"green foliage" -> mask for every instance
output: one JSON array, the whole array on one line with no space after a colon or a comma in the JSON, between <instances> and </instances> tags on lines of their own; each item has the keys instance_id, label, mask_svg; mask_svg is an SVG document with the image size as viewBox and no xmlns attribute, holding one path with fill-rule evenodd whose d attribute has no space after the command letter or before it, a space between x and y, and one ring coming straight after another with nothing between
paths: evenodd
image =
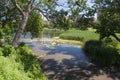
<instances>
[{"instance_id":1,"label":"green foliage","mask_svg":"<svg viewBox=\"0 0 120 80\"><path fill-rule=\"evenodd\" d=\"M42 31L42 29L43 29L45 24L43 20L41 14L40 16L39 12L35 11L32 11L29 17L26 29L26 32L30 32L33 38L34 37L39 37Z\"/></svg>"},{"instance_id":2,"label":"green foliage","mask_svg":"<svg viewBox=\"0 0 120 80\"><path fill-rule=\"evenodd\" d=\"M92 61L96 61L101 64L105 66L112 67L118 67L119 69L120 65L120 53L119 55L120 51L119 53L120 49L119 45L120 45L119 43L116 43L116 44L112 42L108 43L103 42L99 41L92 41L94 40L86 42L84 48L87 54L90 58Z\"/></svg>"},{"instance_id":3,"label":"green foliage","mask_svg":"<svg viewBox=\"0 0 120 80\"><path fill-rule=\"evenodd\" d=\"M32 55L32 51L29 46L22 46L24 47L19 46L19 49L18 47L17 51L21 56L19 58L22 63L24 67L24 71L27 72L27 73L29 77L34 79L38 80L40 80L38 79L43 77L41 71L39 63L37 61L36 57Z\"/></svg>"},{"instance_id":4,"label":"green foliage","mask_svg":"<svg viewBox=\"0 0 120 80\"><path fill-rule=\"evenodd\" d=\"M2 53L3 49L4 48L0 48L0 56L4 55L3 54L3 51Z\"/></svg>"},{"instance_id":5,"label":"green foliage","mask_svg":"<svg viewBox=\"0 0 120 80\"><path fill-rule=\"evenodd\" d=\"M32 52L30 48L28 47L30 46L20 46L17 48L16 49L10 45L4 45L4 47L0 48L0 79L3 80L47 80L47 79L43 74L42 72L39 64L36 57L32 55Z\"/></svg>"},{"instance_id":6,"label":"green foliage","mask_svg":"<svg viewBox=\"0 0 120 80\"><path fill-rule=\"evenodd\" d=\"M95 12L93 8L92 6L92 8L87 5L87 0L68 0L68 5L70 9L70 15L71 13L70 18L72 20L73 24L74 27L82 29L88 29L86 28L90 26L89 25L91 22L92 21L87 19L90 18L91 19Z\"/></svg>"},{"instance_id":7,"label":"green foliage","mask_svg":"<svg viewBox=\"0 0 120 80\"><path fill-rule=\"evenodd\" d=\"M11 43L12 40L13 32L12 28L8 27L8 25L5 25L3 29L2 27L0 30L0 45L2 45L4 43Z\"/></svg>"},{"instance_id":8,"label":"green foliage","mask_svg":"<svg viewBox=\"0 0 120 80\"><path fill-rule=\"evenodd\" d=\"M73 0L75 1L71 0L68 0L68 5L71 10L71 15L73 16L71 16L74 21L80 16L80 12L84 11L82 10L86 11L87 7L88 8L86 4L87 2L87 0Z\"/></svg>"},{"instance_id":9,"label":"green foliage","mask_svg":"<svg viewBox=\"0 0 120 80\"><path fill-rule=\"evenodd\" d=\"M0 29L0 39L3 39L3 34L4 34L2 29Z\"/></svg>"},{"instance_id":10,"label":"green foliage","mask_svg":"<svg viewBox=\"0 0 120 80\"><path fill-rule=\"evenodd\" d=\"M85 42L89 40L97 40L99 36L96 32L95 34L95 31L91 30L93 31L85 30L86 31L78 30L70 30L66 32L65 32L61 34L60 33L60 38L65 39L72 40L76 40Z\"/></svg>"},{"instance_id":11,"label":"green foliage","mask_svg":"<svg viewBox=\"0 0 120 80\"><path fill-rule=\"evenodd\" d=\"M24 11L27 7L27 2L28 4L29 0L18 0L17 2Z\"/></svg>"},{"instance_id":12,"label":"green foliage","mask_svg":"<svg viewBox=\"0 0 120 80\"><path fill-rule=\"evenodd\" d=\"M3 36L4 34L2 29L0 29L0 47L3 43Z\"/></svg>"},{"instance_id":13,"label":"green foliage","mask_svg":"<svg viewBox=\"0 0 120 80\"><path fill-rule=\"evenodd\" d=\"M3 56L6 56L4 57L9 56L16 53L16 52L12 45L6 45L2 46L3 48L2 53L3 51Z\"/></svg>"},{"instance_id":14,"label":"green foliage","mask_svg":"<svg viewBox=\"0 0 120 80\"><path fill-rule=\"evenodd\" d=\"M0 19L1 27L3 28L10 23L9 27L10 26L11 28L15 27L10 25L14 25L18 24L19 23L15 23L21 19L19 19L20 15L19 17L19 11L18 13L17 9L15 9L12 3L12 0L0 0L0 13L1 11Z\"/></svg>"},{"instance_id":15,"label":"green foliage","mask_svg":"<svg viewBox=\"0 0 120 80\"><path fill-rule=\"evenodd\" d=\"M98 29L98 31L100 34L100 39L104 39L103 38L112 36L118 40L119 41L120 41L119 37L115 34L118 33L120 33L120 16L119 12L120 6L119 7L120 3L120 0L105 0L99 4L104 4L100 9L100 18L99 16L100 24L101 24Z\"/></svg>"},{"instance_id":16,"label":"green foliage","mask_svg":"<svg viewBox=\"0 0 120 80\"><path fill-rule=\"evenodd\" d=\"M100 25L100 21L95 21L92 23L91 24L94 29L98 29Z\"/></svg>"},{"instance_id":17,"label":"green foliage","mask_svg":"<svg viewBox=\"0 0 120 80\"><path fill-rule=\"evenodd\" d=\"M16 62L12 59L9 57L0 56L0 79L3 80L32 80L27 76L27 72L26 74L23 69L21 68L23 68L22 64L20 64Z\"/></svg>"},{"instance_id":18,"label":"green foliage","mask_svg":"<svg viewBox=\"0 0 120 80\"><path fill-rule=\"evenodd\" d=\"M53 8L56 4L57 6L56 1L52 0L48 1L49 0L1 0L0 5L0 13L1 11L0 20L0 28L5 28L6 23L8 25L9 23L9 30L14 29L13 31L14 31L11 36L6 37L6 39L7 41L4 42L9 43L12 37L13 40L13 42L12 40L14 46L18 44L19 43L19 39L25 30L26 25L28 20L28 16L29 16L29 19L28 28L30 28L25 31L30 31L32 35L32 39L34 37L38 37L40 36L43 25L43 21L41 16L39 15L42 14L47 14L47 13L50 8L55 9ZM18 35L19 33L20 37L18 37L17 33ZM16 28L16 26L18 27L19 25L19 28ZM25 22L25 18L26 16L26 20ZM30 17L29 15L31 13ZM15 35L17 36L14 36Z\"/></svg>"},{"instance_id":19,"label":"green foliage","mask_svg":"<svg viewBox=\"0 0 120 80\"><path fill-rule=\"evenodd\" d=\"M71 26L70 20L68 18L67 20L67 15L68 13L66 11L62 10L58 11L57 11L52 14L50 18L51 18L52 22L52 26L53 28L57 28L61 30L63 29L63 30L67 31Z\"/></svg>"},{"instance_id":20,"label":"green foliage","mask_svg":"<svg viewBox=\"0 0 120 80\"><path fill-rule=\"evenodd\" d=\"M5 25L4 29L3 27L4 36L3 34L5 42L11 42L12 40L13 32L13 28L11 28L7 25Z\"/></svg>"}]
</instances>

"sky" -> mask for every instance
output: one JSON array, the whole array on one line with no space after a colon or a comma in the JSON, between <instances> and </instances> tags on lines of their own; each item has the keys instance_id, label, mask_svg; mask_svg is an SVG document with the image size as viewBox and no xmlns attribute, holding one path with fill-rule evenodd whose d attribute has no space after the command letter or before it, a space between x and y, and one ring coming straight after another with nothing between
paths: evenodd
<instances>
[{"instance_id":1,"label":"sky","mask_svg":"<svg viewBox=\"0 0 120 80\"><path fill-rule=\"evenodd\" d=\"M67 10L69 9L67 4L67 0L58 0L58 4L62 6L56 7L56 11L57 9L58 11L62 9ZM88 0L87 3L88 6L92 6L93 5L92 1L94 0ZM95 14L94 17L97 18L97 14Z\"/></svg>"},{"instance_id":2,"label":"sky","mask_svg":"<svg viewBox=\"0 0 120 80\"><path fill-rule=\"evenodd\" d=\"M59 6L56 8L58 11L62 9L67 10L68 10L67 4L67 0L58 0L58 4L62 6Z\"/></svg>"},{"instance_id":3,"label":"sky","mask_svg":"<svg viewBox=\"0 0 120 80\"><path fill-rule=\"evenodd\" d=\"M58 0L58 4L61 5L63 5L56 8L58 10L65 9L63 10L68 10L67 0ZM93 0L88 0L87 3L88 6L92 6L94 4L90 2Z\"/></svg>"}]
</instances>

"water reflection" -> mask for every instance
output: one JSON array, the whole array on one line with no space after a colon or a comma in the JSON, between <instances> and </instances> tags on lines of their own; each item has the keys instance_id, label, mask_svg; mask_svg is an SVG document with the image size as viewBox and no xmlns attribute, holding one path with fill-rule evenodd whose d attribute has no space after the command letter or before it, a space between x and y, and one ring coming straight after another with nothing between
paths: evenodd
<instances>
[{"instance_id":1,"label":"water reflection","mask_svg":"<svg viewBox=\"0 0 120 80\"><path fill-rule=\"evenodd\" d=\"M62 43L55 45L53 45L50 41L46 40L48 41L43 41L45 42L41 41L28 42L24 42L29 45L30 45L31 48L35 51L36 55L41 55L46 59L54 59L54 60L62 62L62 61L66 62L64 63L72 67L74 66L74 62L65 61L64 60L69 58L67 57L72 57L70 58L69 59L77 61L75 64L76 65L77 63L77 66L87 67L89 64L88 65L89 61L87 57L84 53L83 51L79 46L79 45L72 44Z\"/></svg>"},{"instance_id":2,"label":"water reflection","mask_svg":"<svg viewBox=\"0 0 120 80\"><path fill-rule=\"evenodd\" d=\"M30 36L27 37L25 38L23 37L21 41L25 42L25 43L31 47L36 54L37 55L41 55L46 59L49 57L50 60L52 58L56 60L57 60L56 57L58 58L61 57L60 59L62 59L59 61L63 61L64 59L68 59L66 58L71 56L73 58L69 58L72 59L76 60L78 65L80 65L84 67L88 66L89 61L87 57L87 55L86 57L83 51L79 46L79 45L64 43L57 43L57 41L52 42L51 39L53 37L54 33L52 34L45 33L47 34L42 34L41 39L42 40L36 40L38 39L30 41L29 38ZM72 67L72 62L69 63L68 61L65 63L70 64L71 64ZM29 40L26 40L26 39L27 38ZM61 55L58 55L59 54ZM51 55L51 58L50 57Z\"/></svg>"}]
</instances>

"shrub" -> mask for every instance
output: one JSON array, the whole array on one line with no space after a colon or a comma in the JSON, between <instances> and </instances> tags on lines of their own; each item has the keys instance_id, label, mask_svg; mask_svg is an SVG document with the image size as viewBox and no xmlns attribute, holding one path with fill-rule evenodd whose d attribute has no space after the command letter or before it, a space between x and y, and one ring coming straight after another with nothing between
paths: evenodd
<instances>
[{"instance_id":1,"label":"shrub","mask_svg":"<svg viewBox=\"0 0 120 80\"><path fill-rule=\"evenodd\" d=\"M11 45L6 45L2 46L3 48L2 53L3 51L3 56L5 56L5 57L10 55L11 54L15 54L16 52L13 46Z\"/></svg>"},{"instance_id":2,"label":"shrub","mask_svg":"<svg viewBox=\"0 0 120 80\"><path fill-rule=\"evenodd\" d=\"M26 75L28 74L24 72L24 69L22 65L16 62L12 59L9 57L0 56L0 80L32 80Z\"/></svg>"},{"instance_id":3,"label":"shrub","mask_svg":"<svg viewBox=\"0 0 120 80\"><path fill-rule=\"evenodd\" d=\"M86 51L88 56L89 56L92 61L96 61L105 66L112 67L120 67L120 56L119 52L120 48L118 50L118 46L117 48L113 46L115 46L115 43L112 42L108 44L109 43L105 43L100 41L90 41L86 42L86 43L84 47L85 51Z\"/></svg>"},{"instance_id":4,"label":"shrub","mask_svg":"<svg viewBox=\"0 0 120 80\"><path fill-rule=\"evenodd\" d=\"M0 48L0 56L4 55L3 54L3 51L2 53L3 49L4 48Z\"/></svg>"},{"instance_id":5,"label":"shrub","mask_svg":"<svg viewBox=\"0 0 120 80\"><path fill-rule=\"evenodd\" d=\"M0 57L0 80L47 80L47 79L43 74L42 72L39 64L36 57L34 55L33 57L32 51L29 46L20 46L17 48L16 49L10 45L5 45L4 47L0 48L0 54L3 54Z\"/></svg>"}]
</instances>

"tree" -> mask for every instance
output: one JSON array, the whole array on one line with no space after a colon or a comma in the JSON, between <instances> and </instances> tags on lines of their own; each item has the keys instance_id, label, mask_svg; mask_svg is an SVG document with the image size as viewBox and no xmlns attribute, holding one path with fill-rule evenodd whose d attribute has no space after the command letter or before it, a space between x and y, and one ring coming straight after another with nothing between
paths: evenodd
<instances>
[{"instance_id":1,"label":"tree","mask_svg":"<svg viewBox=\"0 0 120 80\"><path fill-rule=\"evenodd\" d=\"M13 40L12 46L13 45L15 47L19 46L18 45L18 43L23 32L27 23L28 19L28 17L33 8L33 5L35 0L30 0L27 5L26 9L24 11L20 6L20 4L19 6L16 0L12 0L12 1L14 5L20 13L21 14L22 20L21 21L18 29Z\"/></svg>"},{"instance_id":2,"label":"tree","mask_svg":"<svg viewBox=\"0 0 120 80\"><path fill-rule=\"evenodd\" d=\"M99 13L101 13L99 18L100 22L101 25L99 27L97 31L100 33L100 39L104 39L102 38L113 36L116 40L120 41L120 39L117 35L117 33L120 33L120 10L119 12L120 8L120 5L119 7L120 3L120 0L111 0L107 1L109 0L104 0L104 1L103 5L104 3L105 5L101 7L101 12ZM103 2L100 3L101 5L102 3Z\"/></svg>"},{"instance_id":3,"label":"tree","mask_svg":"<svg viewBox=\"0 0 120 80\"><path fill-rule=\"evenodd\" d=\"M53 25L53 28L57 28L61 30L62 30L62 29L66 31L67 30L69 29L71 25L70 24L69 15L68 17L68 12L63 10L62 8L62 10L54 12L50 17L51 21Z\"/></svg>"},{"instance_id":4,"label":"tree","mask_svg":"<svg viewBox=\"0 0 120 80\"><path fill-rule=\"evenodd\" d=\"M15 8L10 0L1 0L0 3L0 16L1 28L4 28L6 24L11 23L11 24L15 24L15 21L16 23L19 19L19 14L16 8ZM13 26L8 25L11 27Z\"/></svg>"},{"instance_id":5,"label":"tree","mask_svg":"<svg viewBox=\"0 0 120 80\"><path fill-rule=\"evenodd\" d=\"M42 18L42 17L39 12L34 10L34 11L31 12L29 16L27 25L26 26L25 32L30 32L32 36L32 38L37 37L39 37L41 34L42 30L45 25L45 23Z\"/></svg>"},{"instance_id":6,"label":"tree","mask_svg":"<svg viewBox=\"0 0 120 80\"><path fill-rule=\"evenodd\" d=\"M95 12L94 9L90 8L92 7L87 6L87 0L68 0L68 4L70 9L69 12L70 10L70 17L73 22L74 26L74 27L79 28L80 28L85 25L86 27L88 24L90 24L85 21L86 18L91 18L91 16L93 16Z\"/></svg>"},{"instance_id":7,"label":"tree","mask_svg":"<svg viewBox=\"0 0 120 80\"><path fill-rule=\"evenodd\" d=\"M3 44L3 40L4 38L4 42L7 43L11 43L14 32L14 31L20 20L20 16L18 15L20 15L16 8L14 7L11 1L12 0L0 0L0 30L1 30L0 32L1 36L0 34L1 38L0 36L0 42L1 40Z\"/></svg>"},{"instance_id":8,"label":"tree","mask_svg":"<svg viewBox=\"0 0 120 80\"><path fill-rule=\"evenodd\" d=\"M17 48L19 40L26 26L28 19L29 15L32 11L32 10L40 8L39 9L40 12L41 10L41 14L44 10L45 9L47 8L46 5L52 6L49 4L52 4L56 1L52 0L51 1L47 0L35 0L37 1L33 0L23 0L15 1L17 0L12 0L13 4L14 4L15 8L18 8L16 9L20 12L21 16L20 14L21 18L20 16L21 21L19 25L18 29L14 37L12 44L15 48L16 46Z\"/></svg>"},{"instance_id":9,"label":"tree","mask_svg":"<svg viewBox=\"0 0 120 80\"><path fill-rule=\"evenodd\" d=\"M17 47L19 40L23 32L24 31L28 21L28 18L30 22L31 20L32 22L32 18L30 21L30 18L27 17L31 17L31 12L33 11L36 13L32 14L33 18L37 16L33 16L35 15L39 15L42 14L43 16L48 17L47 15L51 12L52 9L52 11L56 8L53 8L57 5L55 0L1 0L0 3L0 28L4 28L6 25L9 26L9 27L12 31L14 36L12 36L13 38L12 45L15 47ZM39 23L41 19L41 24L43 24L41 17L39 17L41 16L37 17L36 22L35 21L32 25L35 23L35 25L34 26L39 24L40 26L40 23ZM34 35L34 37L37 32L35 33L36 32L32 32L35 30L31 31ZM31 28L32 27L31 25L27 28ZM35 28L34 29L42 30L40 29L38 29L37 27ZM18 29L15 28L19 27L18 28ZM25 30L28 31L28 30L29 29ZM38 14L39 13L41 14Z\"/></svg>"}]
</instances>

